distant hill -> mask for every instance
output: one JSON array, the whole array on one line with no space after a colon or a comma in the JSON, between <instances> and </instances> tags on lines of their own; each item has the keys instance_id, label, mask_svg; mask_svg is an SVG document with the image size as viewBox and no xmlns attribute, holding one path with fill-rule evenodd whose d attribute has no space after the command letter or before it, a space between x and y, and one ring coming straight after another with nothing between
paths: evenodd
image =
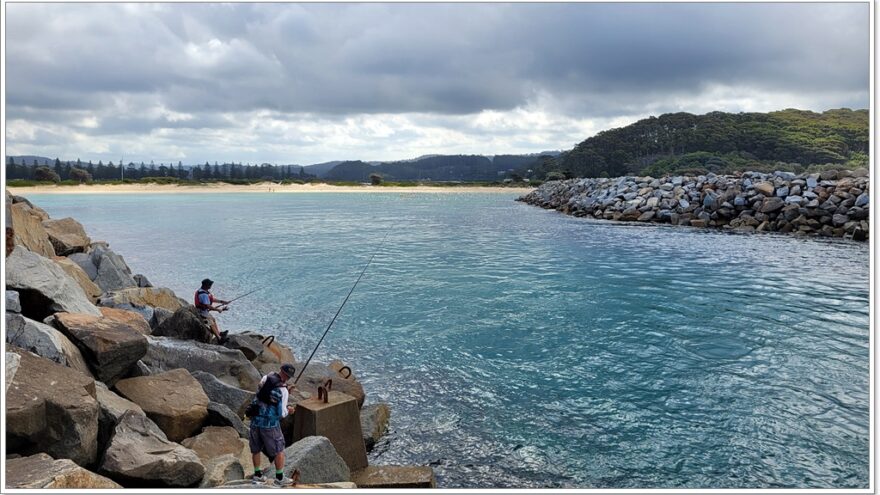
<instances>
[{"instance_id":1,"label":"distant hill","mask_svg":"<svg viewBox=\"0 0 880 495\"><path fill-rule=\"evenodd\" d=\"M612 177L630 174L661 176L668 173L695 172L727 173L746 170L767 171L784 169L799 172L812 168L848 168L867 167L869 138L868 110L835 109L821 113L792 109L766 113L735 113L714 112L703 115L672 113L644 119L624 127L607 130L585 140L569 151L553 159L543 159L533 175L541 179L551 172L570 177Z\"/></svg>"},{"instance_id":2,"label":"distant hill","mask_svg":"<svg viewBox=\"0 0 880 495\"><path fill-rule=\"evenodd\" d=\"M317 164L307 165L303 167L306 173L312 174L317 176L320 178L324 178L324 176L338 164L343 162L338 160L336 161L331 161Z\"/></svg>"},{"instance_id":3,"label":"distant hill","mask_svg":"<svg viewBox=\"0 0 880 495\"><path fill-rule=\"evenodd\" d=\"M509 173L520 167L536 163L541 155L497 155L491 158L480 155L428 155L414 159L380 163L376 165L361 161L348 161L340 163L321 177L329 180L350 181L368 181L371 173L379 173L385 180L400 181L492 181L505 177ZM549 152L553 157L560 152Z\"/></svg>"}]
</instances>

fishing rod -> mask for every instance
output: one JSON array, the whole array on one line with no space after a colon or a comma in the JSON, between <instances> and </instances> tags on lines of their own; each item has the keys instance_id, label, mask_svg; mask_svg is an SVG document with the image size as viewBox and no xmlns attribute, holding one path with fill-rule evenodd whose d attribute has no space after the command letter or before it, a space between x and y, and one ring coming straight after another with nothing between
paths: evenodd
<instances>
[{"instance_id":1,"label":"fishing rod","mask_svg":"<svg viewBox=\"0 0 880 495\"><path fill-rule=\"evenodd\" d=\"M345 298L334 316L328 325L325 331L316 346L303 366L294 382L295 385L302 376L307 366L319 347L350 297L369 266L391 232L391 228L390 227L360 274L349 292Z\"/></svg>"},{"instance_id":2,"label":"fishing rod","mask_svg":"<svg viewBox=\"0 0 880 495\"><path fill-rule=\"evenodd\" d=\"M263 286L246 293L232 299L228 301L225 304L221 305L225 307L227 306L231 303L246 296L254 293L267 287L268 286Z\"/></svg>"}]
</instances>

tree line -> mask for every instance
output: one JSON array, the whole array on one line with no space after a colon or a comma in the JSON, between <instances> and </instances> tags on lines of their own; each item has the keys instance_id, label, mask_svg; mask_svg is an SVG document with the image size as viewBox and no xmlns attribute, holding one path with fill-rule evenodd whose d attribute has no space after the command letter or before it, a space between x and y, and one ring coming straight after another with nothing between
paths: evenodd
<instances>
[{"instance_id":1,"label":"tree line","mask_svg":"<svg viewBox=\"0 0 880 495\"><path fill-rule=\"evenodd\" d=\"M65 161L55 158L53 165L40 166L38 160L34 159L31 163L17 163L14 157L8 157L6 167L7 180L20 179L57 182L63 181L87 182L129 179L136 180L147 178L168 178L199 181L208 180L274 180L297 179L306 180L316 177L312 174L307 174L302 166L290 165L273 165L266 163L259 165L245 165L238 163L211 164L207 161L204 165L184 166L180 161L176 165L169 163L160 165L130 162L124 166L115 164L111 161L106 164L99 160L96 165L91 161L84 162L79 159L75 161Z\"/></svg>"}]
</instances>

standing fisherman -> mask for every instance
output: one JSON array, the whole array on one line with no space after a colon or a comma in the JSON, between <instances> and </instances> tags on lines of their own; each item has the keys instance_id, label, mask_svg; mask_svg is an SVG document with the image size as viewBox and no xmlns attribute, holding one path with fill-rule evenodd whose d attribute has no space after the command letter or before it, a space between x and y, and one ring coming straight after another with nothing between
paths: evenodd
<instances>
[{"instance_id":1,"label":"standing fisherman","mask_svg":"<svg viewBox=\"0 0 880 495\"><path fill-rule=\"evenodd\" d=\"M210 315L210 311L222 312L229 309L221 305L229 304L229 301L215 299L210 290L213 284L212 280L206 278L201 283L201 288L196 291L194 299L194 303L204 321L210 326L211 330L221 345L226 342L228 331L220 332L215 318ZM220 304L221 306L214 306L215 302Z\"/></svg>"},{"instance_id":2,"label":"standing fisherman","mask_svg":"<svg viewBox=\"0 0 880 495\"><path fill-rule=\"evenodd\" d=\"M254 467L254 473L251 480L255 483L261 483L267 481L260 465L260 453L264 453L275 466L275 478L274 485L279 486L289 486L295 481L283 475L285 459L284 449L285 442L279 421L294 411L294 406L288 404L289 392L285 382L297 372L293 365L285 363L281 365L279 372L272 372L262 377L259 388L249 408L248 415L251 419L249 429L249 446Z\"/></svg>"}]
</instances>

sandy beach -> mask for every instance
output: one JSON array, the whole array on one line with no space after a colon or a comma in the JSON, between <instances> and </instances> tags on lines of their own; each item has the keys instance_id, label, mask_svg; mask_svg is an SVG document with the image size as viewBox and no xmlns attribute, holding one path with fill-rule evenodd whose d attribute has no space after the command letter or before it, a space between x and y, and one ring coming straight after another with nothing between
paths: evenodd
<instances>
[{"instance_id":1,"label":"sandy beach","mask_svg":"<svg viewBox=\"0 0 880 495\"><path fill-rule=\"evenodd\" d=\"M162 194L185 193L189 194L210 193L352 193L490 193L526 194L534 188L524 187L520 188L481 186L410 186L400 187L333 185L323 183L313 184L296 184L280 185L266 182L252 185L236 185L220 183L191 185L161 184L136 184L63 186L47 185L27 187L6 187L9 192L16 195L41 194Z\"/></svg>"}]
</instances>

